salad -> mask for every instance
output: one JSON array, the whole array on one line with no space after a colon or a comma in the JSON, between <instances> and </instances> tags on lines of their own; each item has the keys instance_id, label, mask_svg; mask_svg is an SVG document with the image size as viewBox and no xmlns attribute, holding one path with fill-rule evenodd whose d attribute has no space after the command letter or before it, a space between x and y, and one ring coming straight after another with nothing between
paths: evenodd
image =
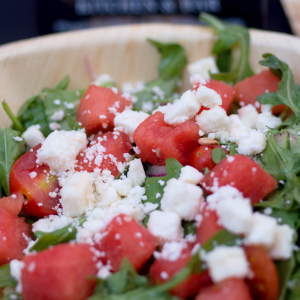
<instances>
[{"instance_id":1,"label":"salad","mask_svg":"<svg viewBox=\"0 0 300 300\"><path fill-rule=\"evenodd\" d=\"M70 79L66 77L54 88L46 88L26 101L15 116L5 101L2 106L13 122L12 128L0 128L1 141L0 160L0 286L3 290L3 299L126 300L156 299L167 300L187 299L292 300L300 299L300 258L298 234L300 223L299 156L300 128L299 124L300 108L299 100L300 88L295 82L289 66L272 54L264 54L261 63L266 69L255 75L249 63L250 36L246 27L226 24L207 13L200 17L215 29L217 37L210 56L188 65L184 49L178 44L148 40L161 54L158 70L159 77L153 81L134 85L126 83L120 92L110 75L99 76L86 90L66 90ZM183 71L187 67L190 74L191 88L181 95L175 93ZM232 55L237 46L240 50L237 56Z\"/></svg>"}]
</instances>

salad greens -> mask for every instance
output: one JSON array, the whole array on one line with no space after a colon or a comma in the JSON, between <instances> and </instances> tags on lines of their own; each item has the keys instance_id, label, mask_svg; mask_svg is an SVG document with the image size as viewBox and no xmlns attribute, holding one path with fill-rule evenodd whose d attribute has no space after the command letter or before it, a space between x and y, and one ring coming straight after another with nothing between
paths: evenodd
<instances>
[{"instance_id":1,"label":"salad greens","mask_svg":"<svg viewBox=\"0 0 300 300\"><path fill-rule=\"evenodd\" d=\"M0 181L6 195L10 195L9 186L9 178L11 169L16 160L24 153L25 149L25 143L20 137L20 132L9 128L0 128L0 139L2 142L0 149ZM21 141L17 141L18 137Z\"/></svg>"},{"instance_id":2,"label":"salad greens","mask_svg":"<svg viewBox=\"0 0 300 300\"><path fill-rule=\"evenodd\" d=\"M227 24L212 15L205 13L200 13L200 20L210 25L218 34L218 38L212 49L212 54L217 55L217 65L222 73L210 74L212 79L221 80L233 84L244 79L245 78L254 75L254 73L250 65L249 59L250 39L250 35L248 30L245 26ZM240 53L237 62L233 63L233 48L238 44Z\"/></svg>"},{"instance_id":3,"label":"salad greens","mask_svg":"<svg viewBox=\"0 0 300 300\"><path fill-rule=\"evenodd\" d=\"M293 115L284 121L280 127L267 130L267 145L264 151L255 158L262 167L279 181L278 187L262 202L255 204L254 209L262 212L268 209L271 215L282 224L287 224L295 230L294 241L299 247L300 207L300 87L295 82L291 71L287 64L271 54L264 54L260 64L267 67L281 79L277 92L264 94L256 98L259 103L273 105L284 104L293 111ZM50 124L56 122L62 130L82 129L76 120L77 106L85 90L68 91L69 77L65 76L53 89L45 88L38 94L28 99L22 106L15 117L4 101L3 106L13 123L13 128L0 128L0 138L3 142L0 146L0 196L9 194L9 176L13 163L25 152L25 143L17 138L31 125L40 125L41 130L46 137L51 133ZM220 230L193 255L186 267L163 284L151 285L149 277L137 274L129 261L124 259L119 271L104 280L97 279L97 285L94 294L88 300L142 300L146 299L171 300L179 300L179 298L171 295L167 292L184 280L191 274L201 273L207 269L201 258L201 251L209 252L217 245L240 245L242 237L224 230ZM249 61L250 34L247 28L237 25L229 25L210 15L202 12L200 19L210 25L219 34L211 52L217 56L217 64L222 73L210 74L212 78L233 84L253 74ZM134 110L142 110L144 105L150 103L151 111L161 104L171 102L175 99L173 94L177 86L187 62L185 51L180 45L172 43L163 43L149 39L149 43L156 47L161 56L158 68L159 78L147 83L144 89L135 93L136 101L133 105ZM275 262L280 278L280 295L278 300L295 300L300 298L300 251L295 251L291 259ZM159 177L147 177L144 185L147 198L143 203L149 202L158 205L159 210L167 180L179 177L182 166L175 158L167 158L166 163L166 175ZM53 232L35 232L36 241L29 251L41 251L55 245L76 239L77 227L82 225L87 219L83 216L78 221ZM16 281L10 276L9 263L0 267L0 287L15 287ZM217 164L227 156L222 148L215 148L212 152L212 159ZM195 223L183 221L184 235L195 234ZM227 143L231 155L236 154L236 143ZM239 55L236 62L233 58L233 52L238 45ZM53 117L57 111L63 112L59 119ZM284 134L284 139L275 139L279 134ZM21 296L13 292L15 299L21 299ZM2 299L10 299L9 294Z\"/></svg>"},{"instance_id":4,"label":"salad greens","mask_svg":"<svg viewBox=\"0 0 300 300\"><path fill-rule=\"evenodd\" d=\"M136 100L133 104L133 109L139 111L143 109L143 105L150 104L151 107L150 112L156 108L161 104L171 102L174 100L173 94L177 86L187 62L184 48L177 44L169 43L162 43L148 38L148 42L155 46L160 53L161 57L158 68L159 78L150 82L146 83L144 89L135 93Z\"/></svg>"}]
</instances>

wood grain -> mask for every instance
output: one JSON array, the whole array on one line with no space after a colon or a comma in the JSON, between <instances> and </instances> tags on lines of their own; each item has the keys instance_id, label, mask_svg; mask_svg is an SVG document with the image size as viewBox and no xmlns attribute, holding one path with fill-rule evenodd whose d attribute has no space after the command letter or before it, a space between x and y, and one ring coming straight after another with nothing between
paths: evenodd
<instances>
[{"instance_id":1,"label":"wood grain","mask_svg":"<svg viewBox=\"0 0 300 300\"><path fill-rule=\"evenodd\" d=\"M166 42L177 42L185 47L189 62L192 62L202 57L208 56L215 38L214 32L208 28L199 26L164 24L140 24L92 29L46 36L8 44L0 47L0 100L6 99L15 114L26 99L39 92L44 87L54 87L67 73L71 78L70 89L88 87L90 80L85 67L83 58L86 53L92 57L94 67L98 74L109 73L120 84L125 81L150 80L156 78L159 55L152 45L146 42L146 38L151 38ZM251 30L251 49L250 56L253 67L257 71L261 68L258 63L263 53L270 52L275 54L281 59L287 62L292 68L297 81L300 82L300 39L284 34ZM1 107L0 114L0 126L9 126L11 123ZM183 79L182 91L187 90L189 87L187 71Z\"/></svg>"},{"instance_id":2,"label":"wood grain","mask_svg":"<svg viewBox=\"0 0 300 300\"><path fill-rule=\"evenodd\" d=\"M283 8L288 19L292 30L295 35L300 36L300 1L298 0L280 0Z\"/></svg>"}]
</instances>

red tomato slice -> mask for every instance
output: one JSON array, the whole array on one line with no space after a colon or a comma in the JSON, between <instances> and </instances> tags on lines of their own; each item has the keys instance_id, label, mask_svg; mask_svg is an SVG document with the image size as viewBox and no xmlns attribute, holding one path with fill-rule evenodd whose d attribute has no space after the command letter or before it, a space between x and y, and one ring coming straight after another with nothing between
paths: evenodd
<instances>
[{"instance_id":1,"label":"red tomato slice","mask_svg":"<svg viewBox=\"0 0 300 300\"><path fill-rule=\"evenodd\" d=\"M86 244L61 244L40 252L24 257L23 261L25 264L22 270L21 283L22 281L22 295L25 300L85 300L92 294L95 286L95 276L97 272L95 256L91 250L91 246Z\"/></svg>"},{"instance_id":2,"label":"red tomato slice","mask_svg":"<svg viewBox=\"0 0 300 300\"><path fill-rule=\"evenodd\" d=\"M123 97L123 93L119 92L115 93L111 88L99 87L95 85L90 85L88 89L83 96L80 101L77 111L77 119L82 125L86 129L86 133L89 135L98 133L100 131L104 132L112 130L114 127L114 120L115 114L123 111L127 107L132 107L132 102Z\"/></svg>"},{"instance_id":3,"label":"red tomato slice","mask_svg":"<svg viewBox=\"0 0 300 300\"><path fill-rule=\"evenodd\" d=\"M151 265L150 270L151 279L153 284L160 283L167 281L186 266L190 259L192 250L193 248L193 244L187 244L187 248L183 249L179 257L175 260L171 260L159 258ZM199 290L212 285L212 281L207 271L200 274L192 274L185 280L172 289L171 288L170 293L184 299L196 295L199 291ZM162 278L162 274L165 274L166 278Z\"/></svg>"},{"instance_id":4,"label":"red tomato slice","mask_svg":"<svg viewBox=\"0 0 300 300\"><path fill-rule=\"evenodd\" d=\"M24 218L19 218L15 213L10 211L4 207L0 206L0 241L0 266L9 262L13 259L21 259L24 255L23 250L27 247L28 243L27 238L30 238L32 234L31 232L30 225L26 223Z\"/></svg>"},{"instance_id":5,"label":"red tomato slice","mask_svg":"<svg viewBox=\"0 0 300 300\"><path fill-rule=\"evenodd\" d=\"M209 287L201 291L200 292L195 299L196 300L252 300L248 287L244 280L235 278L231 278Z\"/></svg>"},{"instance_id":6,"label":"red tomato slice","mask_svg":"<svg viewBox=\"0 0 300 300\"><path fill-rule=\"evenodd\" d=\"M230 111L230 107L233 101L235 96L235 92L233 88L233 87L226 83L225 82L212 79L208 79L207 81L206 79L206 84L201 84L209 88L214 90L221 96L222 100L222 104L221 107L225 110L228 115ZM200 84L196 84L193 88L193 90L197 90L199 88ZM202 106L200 111L199 112L199 113L204 110L207 110L208 108Z\"/></svg>"},{"instance_id":7,"label":"red tomato slice","mask_svg":"<svg viewBox=\"0 0 300 300\"><path fill-rule=\"evenodd\" d=\"M27 198L23 205L23 211L33 216L42 217L52 214L57 214L57 209L60 205L58 193L60 188L57 178L49 174L49 167L45 165L40 166L36 164L36 156L37 150L41 147L41 143L21 157L17 161L12 168L9 181L11 194L18 192L20 192Z\"/></svg>"},{"instance_id":8,"label":"red tomato slice","mask_svg":"<svg viewBox=\"0 0 300 300\"><path fill-rule=\"evenodd\" d=\"M24 200L24 197L22 193L20 192L16 192L8 197L4 197L1 199L0 200L0 206L4 207L10 211L17 216L20 212L22 208Z\"/></svg>"},{"instance_id":9,"label":"red tomato slice","mask_svg":"<svg viewBox=\"0 0 300 300\"><path fill-rule=\"evenodd\" d=\"M177 159L181 164L186 165L189 156L194 149L198 146L199 133L199 126L195 123L191 121L187 121L174 127L164 122L164 114L160 112L156 112L139 125L135 131L133 137L136 144L140 151L138 155L142 161L147 161L154 165L165 165L165 160L171 157Z\"/></svg>"},{"instance_id":10,"label":"red tomato slice","mask_svg":"<svg viewBox=\"0 0 300 300\"><path fill-rule=\"evenodd\" d=\"M211 188L217 184L219 188L220 186L230 185L236 188L243 193L244 197L247 197L251 199L251 203L254 204L258 202L274 190L278 182L258 164L248 157L240 155L235 155L228 158L224 159L208 173L203 178L202 185L208 194L212 193Z\"/></svg>"},{"instance_id":11,"label":"red tomato slice","mask_svg":"<svg viewBox=\"0 0 300 300\"><path fill-rule=\"evenodd\" d=\"M278 88L278 84L281 80L268 69L261 72L250 77L248 77L241 81L235 84L234 88L237 101L241 104L246 105L251 104L255 106L256 101L256 97L262 94L276 92ZM286 105L275 105L272 110L275 115L283 111ZM256 108L260 113L260 105Z\"/></svg>"},{"instance_id":12,"label":"red tomato slice","mask_svg":"<svg viewBox=\"0 0 300 300\"><path fill-rule=\"evenodd\" d=\"M120 173L118 169L118 163L124 163L126 160L124 154L128 153L132 146L129 139L128 135L122 132L109 132L97 135L94 139L90 146L83 150L77 157L78 162L75 171L82 171L93 172L96 167L102 170L106 169L110 171L113 176L116 176ZM105 152L102 153L98 153L97 149L100 145L105 148ZM96 164L97 155L101 155L102 159L100 163ZM98 143L98 137L102 138L104 140ZM92 154L94 159L88 159Z\"/></svg>"},{"instance_id":13,"label":"red tomato slice","mask_svg":"<svg viewBox=\"0 0 300 300\"><path fill-rule=\"evenodd\" d=\"M279 290L279 279L278 275L277 270L273 261L269 257L265 250L258 246L243 246L253 274L253 278L245 280L249 286L252 297L256 300L276 300L278 296Z\"/></svg>"},{"instance_id":14,"label":"red tomato slice","mask_svg":"<svg viewBox=\"0 0 300 300\"><path fill-rule=\"evenodd\" d=\"M213 169L216 165L213 160L212 157L211 153L213 149L222 147L219 145L204 145L197 147L189 156L187 164L197 169L201 172L203 172L203 169L208 168L209 170ZM229 152L223 149L227 154Z\"/></svg>"},{"instance_id":15,"label":"red tomato slice","mask_svg":"<svg viewBox=\"0 0 300 300\"><path fill-rule=\"evenodd\" d=\"M127 258L136 270L141 269L151 256L157 244L156 238L144 227L131 217L123 214L117 216L109 223L104 231L103 238L98 242L97 240L95 247L106 255L100 259L106 264L109 260L113 270L117 271L120 267L123 258Z\"/></svg>"},{"instance_id":16,"label":"red tomato slice","mask_svg":"<svg viewBox=\"0 0 300 300\"><path fill-rule=\"evenodd\" d=\"M199 226L196 229L196 231L197 241L202 245L207 241L218 231L223 228L223 227L218 224L218 218L217 213L213 210L209 209L207 204L206 203L201 212L202 219Z\"/></svg>"}]
</instances>

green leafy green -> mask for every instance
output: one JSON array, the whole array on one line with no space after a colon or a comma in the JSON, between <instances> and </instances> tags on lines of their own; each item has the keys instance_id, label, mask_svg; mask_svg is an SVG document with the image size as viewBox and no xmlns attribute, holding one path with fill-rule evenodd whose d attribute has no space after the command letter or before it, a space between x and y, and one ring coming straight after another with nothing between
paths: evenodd
<instances>
[{"instance_id":1,"label":"green leafy green","mask_svg":"<svg viewBox=\"0 0 300 300\"><path fill-rule=\"evenodd\" d=\"M295 173L296 175L300 170L300 162L299 158L300 158L299 154L293 153L288 149L284 149L277 144L274 139L274 135L280 133L277 129L273 129L268 131L267 136L267 145L263 153L263 156L259 157L264 165L264 169L278 180L284 180L288 177L292 177Z\"/></svg>"},{"instance_id":2,"label":"green leafy green","mask_svg":"<svg viewBox=\"0 0 300 300\"><path fill-rule=\"evenodd\" d=\"M169 43L162 43L151 39L147 39L151 44L157 48L161 55L161 59L158 68L159 74L163 79L167 80L172 78L180 74L181 74L187 63L187 59L186 57L184 48L177 44Z\"/></svg>"},{"instance_id":3,"label":"green leafy green","mask_svg":"<svg viewBox=\"0 0 300 300\"><path fill-rule=\"evenodd\" d=\"M32 97L26 101L20 109L18 113L18 117L20 121L23 125L26 131L30 126L35 125L40 125L40 129L44 136L48 136L51 132L45 111L44 103L42 99L41 101L40 95L35 95L37 96Z\"/></svg>"},{"instance_id":4,"label":"green leafy green","mask_svg":"<svg viewBox=\"0 0 300 300\"><path fill-rule=\"evenodd\" d=\"M281 81L278 84L278 89L276 92L263 94L257 97L257 101L263 104L270 104L275 105L280 104L284 104L293 110L294 114L298 117L300 116L300 105L299 101L300 93L300 86L295 83L293 75L291 70L287 64L280 60L274 55L270 54L264 54L263 56L264 60L259 62L262 65L268 67L280 77L281 77Z\"/></svg>"},{"instance_id":5,"label":"green leafy green","mask_svg":"<svg viewBox=\"0 0 300 300\"><path fill-rule=\"evenodd\" d=\"M86 221L86 217L83 217L78 220L78 224L74 223L66 226L58 230L51 232L46 232L36 231L34 234L38 239L36 243L30 248L30 251L41 251L48 248L50 246L56 245L62 243L66 243L70 241L75 239L77 231L76 226L80 226Z\"/></svg>"},{"instance_id":6,"label":"green leafy green","mask_svg":"<svg viewBox=\"0 0 300 300\"><path fill-rule=\"evenodd\" d=\"M18 131L23 132L24 132L24 128L22 124L15 116L12 112L5 100L2 103L4 109L7 114L13 123L13 125Z\"/></svg>"},{"instance_id":7,"label":"green leafy green","mask_svg":"<svg viewBox=\"0 0 300 300\"><path fill-rule=\"evenodd\" d=\"M15 287L17 283L15 279L10 275L10 264L8 263L6 264L1 266L0 269L0 288L7 287Z\"/></svg>"},{"instance_id":8,"label":"green leafy green","mask_svg":"<svg viewBox=\"0 0 300 300\"><path fill-rule=\"evenodd\" d=\"M55 122L59 124L61 130L71 130L65 117L69 114L74 117L76 117L76 113L78 104L79 104L80 100L84 93L84 90L79 90L69 91L52 89L44 88L43 91L43 101L45 110L45 114L47 118L48 123ZM53 120L52 117L57 111L64 111L64 116L62 120L58 121ZM59 100L61 104L57 104L55 100Z\"/></svg>"},{"instance_id":9,"label":"green leafy green","mask_svg":"<svg viewBox=\"0 0 300 300\"><path fill-rule=\"evenodd\" d=\"M25 145L24 141L16 141L13 137L20 137L20 132L14 130L9 128L0 128L0 138L1 142L0 153L0 178L1 184L4 190L6 195L10 195L9 186L9 178L12 166L20 156L24 153L25 149Z\"/></svg>"},{"instance_id":10,"label":"green leafy green","mask_svg":"<svg viewBox=\"0 0 300 300\"><path fill-rule=\"evenodd\" d=\"M11 291L5 295L1 300L23 300L22 296L16 292L15 291Z\"/></svg>"},{"instance_id":11,"label":"green leafy green","mask_svg":"<svg viewBox=\"0 0 300 300\"><path fill-rule=\"evenodd\" d=\"M77 107L82 96L83 96L84 90L66 91L69 82L69 78L67 75L54 89L44 88L41 93L30 98L21 106L17 116L25 130L32 125L40 125L40 129L45 136L48 136L51 132L49 125L50 123L55 122L59 124L61 130L70 130L71 128L69 125L70 120L67 116L69 115L76 119L76 113ZM63 111L64 115L62 120L56 120L52 118L53 114L59 111ZM16 128L15 124L14 128Z\"/></svg>"},{"instance_id":12,"label":"green leafy green","mask_svg":"<svg viewBox=\"0 0 300 300\"><path fill-rule=\"evenodd\" d=\"M214 148L211 153L212 159L216 165L217 164L223 159L226 158L226 152L221 148Z\"/></svg>"},{"instance_id":13,"label":"green leafy green","mask_svg":"<svg viewBox=\"0 0 300 300\"><path fill-rule=\"evenodd\" d=\"M163 190L166 185L168 180L172 178L179 178L182 166L176 159L172 158L168 158L166 161L166 165L167 175L162 177L147 177L145 183L145 195L147 196L147 200L144 202L150 202L159 205L158 210L160 206L160 202L162 198L164 192ZM165 184L160 184L163 182Z\"/></svg>"},{"instance_id":14,"label":"green leafy green","mask_svg":"<svg viewBox=\"0 0 300 300\"><path fill-rule=\"evenodd\" d=\"M194 221L183 221L182 224L182 226L184 230L184 236L186 236L190 234L195 235L196 233L196 225Z\"/></svg>"},{"instance_id":15,"label":"green leafy green","mask_svg":"<svg viewBox=\"0 0 300 300\"><path fill-rule=\"evenodd\" d=\"M66 117L67 122L69 127L70 127L71 130L78 130L82 129L82 128L72 115L69 112Z\"/></svg>"},{"instance_id":16,"label":"green leafy green","mask_svg":"<svg viewBox=\"0 0 300 300\"><path fill-rule=\"evenodd\" d=\"M295 265L295 262L293 256L292 258L287 260L277 261L275 263L276 268L278 273L280 285L279 290L279 295L278 300L284 300L286 295L287 289L287 284L289 280Z\"/></svg>"},{"instance_id":17,"label":"green leafy green","mask_svg":"<svg viewBox=\"0 0 300 300\"><path fill-rule=\"evenodd\" d=\"M59 82L55 88L57 90L64 90L68 87L70 80L69 76L68 75L66 76Z\"/></svg>"},{"instance_id":18,"label":"green leafy green","mask_svg":"<svg viewBox=\"0 0 300 300\"><path fill-rule=\"evenodd\" d=\"M218 33L218 38L214 45L211 53L217 55L217 61L219 68L224 72L215 74L210 74L212 79L221 80L233 84L244 79L244 78L252 76L254 73L250 65L249 58L250 40L250 36L249 31L246 27L239 25L226 24L214 16L206 13L200 13L200 20L209 24ZM232 59L232 48L238 44L240 52L237 62L233 64L231 63Z\"/></svg>"},{"instance_id":19,"label":"green leafy green","mask_svg":"<svg viewBox=\"0 0 300 300\"><path fill-rule=\"evenodd\" d=\"M152 111L158 106L165 103L174 101L177 98L173 96L174 91L176 88L181 77L183 71L187 63L187 61L184 49L180 45L172 43L163 43L149 39L148 40L151 44L157 48L161 55L161 59L158 68L159 78L149 82L145 84L145 88L142 90L134 93L136 100L133 104L133 109L138 111L143 109L145 104L150 104L151 109L147 111Z\"/></svg>"}]
</instances>

